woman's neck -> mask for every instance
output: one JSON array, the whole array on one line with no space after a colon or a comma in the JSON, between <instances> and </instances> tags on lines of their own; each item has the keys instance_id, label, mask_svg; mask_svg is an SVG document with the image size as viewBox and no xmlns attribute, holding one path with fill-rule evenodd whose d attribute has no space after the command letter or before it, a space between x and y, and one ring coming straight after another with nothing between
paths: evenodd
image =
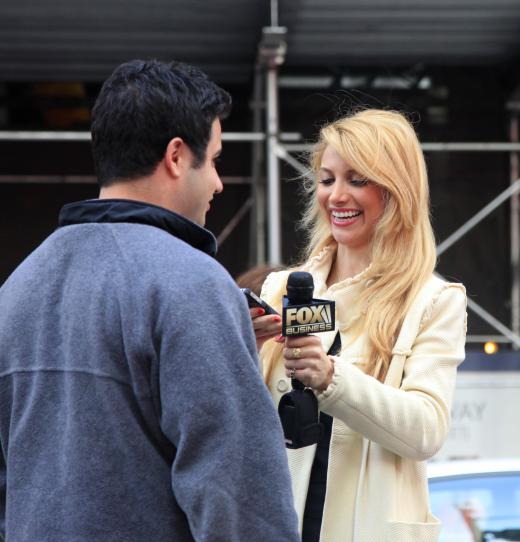
<instances>
[{"instance_id":1,"label":"woman's neck","mask_svg":"<svg viewBox=\"0 0 520 542\"><path fill-rule=\"evenodd\" d=\"M371 261L369 249L363 247L362 249L350 248L343 245L338 245L335 257L331 267L327 281L328 288L333 284L355 276L368 267Z\"/></svg>"}]
</instances>

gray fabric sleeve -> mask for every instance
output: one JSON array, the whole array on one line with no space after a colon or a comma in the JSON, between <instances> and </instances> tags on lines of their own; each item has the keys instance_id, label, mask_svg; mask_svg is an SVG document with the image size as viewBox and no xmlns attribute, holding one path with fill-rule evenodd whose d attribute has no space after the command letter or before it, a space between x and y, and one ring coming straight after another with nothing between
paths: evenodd
<instances>
[{"instance_id":1,"label":"gray fabric sleeve","mask_svg":"<svg viewBox=\"0 0 520 542\"><path fill-rule=\"evenodd\" d=\"M286 454L278 416L259 372L254 338L249 315L243 295L224 271L214 268L201 274L191 289L185 291L170 304L168 314L162 314L160 326L160 362L161 428L177 449L171 472L172 491L188 519L193 536L198 542L267 541L300 541L297 529L297 519L293 506Z\"/></svg>"}]
</instances>

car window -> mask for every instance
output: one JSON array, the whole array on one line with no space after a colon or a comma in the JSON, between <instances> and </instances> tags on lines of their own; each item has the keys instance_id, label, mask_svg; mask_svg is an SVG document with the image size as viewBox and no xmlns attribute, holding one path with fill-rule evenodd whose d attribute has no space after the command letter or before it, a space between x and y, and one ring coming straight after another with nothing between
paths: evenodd
<instances>
[{"instance_id":1,"label":"car window","mask_svg":"<svg viewBox=\"0 0 520 542\"><path fill-rule=\"evenodd\" d=\"M440 518L443 525L439 542L457 542L520 541L520 474L502 474L498 475L476 475L434 479L429 480L431 506L433 514Z\"/></svg>"}]
</instances>

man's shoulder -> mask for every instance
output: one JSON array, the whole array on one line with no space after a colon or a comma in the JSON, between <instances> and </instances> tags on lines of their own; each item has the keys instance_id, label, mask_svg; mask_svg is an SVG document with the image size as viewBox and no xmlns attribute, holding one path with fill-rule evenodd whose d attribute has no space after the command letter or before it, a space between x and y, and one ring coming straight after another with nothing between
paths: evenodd
<instances>
[{"instance_id":1,"label":"man's shoulder","mask_svg":"<svg viewBox=\"0 0 520 542\"><path fill-rule=\"evenodd\" d=\"M27 276L33 277L33 281L44 275L44 262L53 262L53 243L57 233L56 231L51 234L21 261L8 277L0 289L0 291L8 289L15 283Z\"/></svg>"},{"instance_id":2,"label":"man's shoulder","mask_svg":"<svg viewBox=\"0 0 520 542\"><path fill-rule=\"evenodd\" d=\"M132 226L128 231L128 243L123 243L122 250L127 251L128 260L135 262L131 269L126 268L128 272L136 273L149 284L154 284L161 289L173 290L184 289L206 285L209 290L212 285L229 286L235 284L228 272L216 259L186 242L166 232L151 226L137 224Z\"/></svg>"},{"instance_id":3,"label":"man's shoulder","mask_svg":"<svg viewBox=\"0 0 520 542\"><path fill-rule=\"evenodd\" d=\"M163 261L165 265L170 265L176 268L183 268L190 272L190 274L199 273L210 276L222 273L228 274L220 263L210 255L199 249L194 247L187 242L166 232L151 226L140 225L135 226L146 229L146 235L139 234L140 244L134 248L146 253L150 258Z\"/></svg>"},{"instance_id":4,"label":"man's shoulder","mask_svg":"<svg viewBox=\"0 0 520 542\"><path fill-rule=\"evenodd\" d=\"M124 261L133 263L141 271L156 272L163 276L171 270L182 270L205 274L211 274L224 272L222 266L211 256L191 245L187 242L153 225L134 223L110 223L108 224L89 224L65 227L60 230L71 230L68 232L64 231L63 235L77 236L85 240L85 235L81 232L80 228L92 228L93 232L98 229L98 235L93 234L89 236L91 245L98 245L98 249L110 252L116 260L122 257ZM112 234L107 235L105 228L110 230ZM75 233L72 228L79 228Z\"/></svg>"}]
</instances>

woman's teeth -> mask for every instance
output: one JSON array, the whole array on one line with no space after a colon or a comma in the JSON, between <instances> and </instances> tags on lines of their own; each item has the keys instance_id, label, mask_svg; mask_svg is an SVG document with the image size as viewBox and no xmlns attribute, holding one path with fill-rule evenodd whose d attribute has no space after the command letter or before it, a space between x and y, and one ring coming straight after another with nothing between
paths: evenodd
<instances>
[{"instance_id":1,"label":"woman's teeth","mask_svg":"<svg viewBox=\"0 0 520 542\"><path fill-rule=\"evenodd\" d=\"M332 211L332 215L334 218L341 219L347 219L356 217L360 215L362 211L348 211L344 212Z\"/></svg>"}]
</instances>

